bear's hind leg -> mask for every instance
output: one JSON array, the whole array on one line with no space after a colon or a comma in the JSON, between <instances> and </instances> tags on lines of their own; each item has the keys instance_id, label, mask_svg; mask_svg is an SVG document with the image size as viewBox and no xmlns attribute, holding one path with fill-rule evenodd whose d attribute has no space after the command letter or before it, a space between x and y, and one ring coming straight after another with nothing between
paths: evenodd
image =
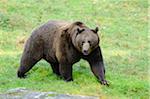
<instances>
[{"instance_id":1,"label":"bear's hind leg","mask_svg":"<svg viewBox=\"0 0 150 99\"><path fill-rule=\"evenodd\" d=\"M41 59L43 56L43 51L42 53L43 49L42 46L39 45L34 43L32 40L28 40L25 47L21 60L19 69L18 70L17 74L19 78L24 78L25 77L25 73L27 73L40 59L41 61Z\"/></svg>"},{"instance_id":2,"label":"bear's hind leg","mask_svg":"<svg viewBox=\"0 0 150 99\"><path fill-rule=\"evenodd\" d=\"M33 56L28 56L26 55L22 57L20 66L18 70L17 74L19 78L25 78L26 75L24 74L27 73L38 61L42 58L33 58Z\"/></svg>"},{"instance_id":3,"label":"bear's hind leg","mask_svg":"<svg viewBox=\"0 0 150 99\"><path fill-rule=\"evenodd\" d=\"M39 61L32 61L31 63L27 65L23 65L23 63L19 68L19 69L17 73L17 76L20 78L25 78L26 77L25 73L26 73Z\"/></svg>"}]
</instances>

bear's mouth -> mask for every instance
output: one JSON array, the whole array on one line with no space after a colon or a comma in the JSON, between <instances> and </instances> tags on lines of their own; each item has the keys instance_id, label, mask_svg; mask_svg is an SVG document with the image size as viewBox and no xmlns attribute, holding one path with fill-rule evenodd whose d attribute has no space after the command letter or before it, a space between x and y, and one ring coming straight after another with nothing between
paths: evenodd
<instances>
[{"instance_id":1,"label":"bear's mouth","mask_svg":"<svg viewBox=\"0 0 150 99\"><path fill-rule=\"evenodd\" d=\"M89 55L89 52L85 50L82 51L83 55Z\"/></svg>"}]
</instances>

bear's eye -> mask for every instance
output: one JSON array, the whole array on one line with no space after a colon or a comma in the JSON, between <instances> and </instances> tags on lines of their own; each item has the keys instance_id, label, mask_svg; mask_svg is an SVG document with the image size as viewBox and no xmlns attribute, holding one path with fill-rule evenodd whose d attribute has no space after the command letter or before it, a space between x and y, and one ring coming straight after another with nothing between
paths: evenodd
<instances>
[{"instance_id":1,"label":"bear's eye","mask_svg":"<svg viewBox=\"0 0 150 99\"><path fill-rule=\"evenodd\" d=\"M88 41L88 42L91 47L91 41Z\"/></svg>"},{"instance_id":2,"label":"bear's eye","mask_svg":"<svg viewBox=\"0 0 150 99\"><path fill-rule=\"evenodd\" d=\"M82 46L85 42L86 41L82 41Z\"/></svg>"}]
</instances>

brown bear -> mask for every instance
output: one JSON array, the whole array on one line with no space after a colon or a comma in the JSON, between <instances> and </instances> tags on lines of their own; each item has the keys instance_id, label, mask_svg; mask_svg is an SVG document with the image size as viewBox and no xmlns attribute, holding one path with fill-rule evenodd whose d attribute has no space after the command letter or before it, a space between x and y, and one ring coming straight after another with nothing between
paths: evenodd
<instances>
[{"instance_id":1,"label":"brown bear","mask_svg":"<svg viewBox=\"0 0 150 99\"><path fill-rule=\"evenodd\" d=\"M108 85L107 81L105 79L105 71L102 54L101 51L99 44L99 38L97 33L98 31L98 27L95 28L97 29L91 29L81 22L76 22L72 23L60 21L49 21L33 31L31 35L27 41L25 45L24 51L21 59L20 66L17 73L18 77L23 78L25 78L25 73L27 73L36 63L42 59L46 60L51 65L53 72L54 73L62 78L66 81L71 81L73 80L72 75L72 65L80 60L81 58L87 60L89 63L92 71L97 78L100 82L100 83L104 85Z\"/></svg>"}]
</instances>

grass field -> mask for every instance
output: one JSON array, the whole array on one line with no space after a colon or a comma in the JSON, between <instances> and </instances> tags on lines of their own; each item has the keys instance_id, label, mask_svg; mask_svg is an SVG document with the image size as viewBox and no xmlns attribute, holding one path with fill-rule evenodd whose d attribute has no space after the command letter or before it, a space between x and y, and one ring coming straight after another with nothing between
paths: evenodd
<instances>
[{"instance_id":1,"label":"grass field","mask_svg":"<svg viewBox=\"0 0 150 99\"><path fill-rule=\"evenodd\" d=\"M107 99L124 99L128 98L139 99L148 99L150 86L149 84L148 69L148 34L148 4L147 0L0 0L0 92L4 92L9 89L19 87L25 87L33 90L42 91L52 91L62 93L76 94L87 95L92 95L101 97ZM53 75L49 64L42 60L28 73L28 77L25 79L18 79L16 76L16 72L19 66L20 57L23 50L23 46L24 42L29 36L33 28L37 27L38 25L42 24L51 19L74 21L79 20L85 23L92 28L95 28L95 26L100 26L101 46L102 49L106 67L106 78L110 83L110 87L103 86L99 84L93 75L90 70L89 65L86 61L82 60L74 65L73 71L74 81L69 83L67 83Z\"/></svg>"}]
</instances>

